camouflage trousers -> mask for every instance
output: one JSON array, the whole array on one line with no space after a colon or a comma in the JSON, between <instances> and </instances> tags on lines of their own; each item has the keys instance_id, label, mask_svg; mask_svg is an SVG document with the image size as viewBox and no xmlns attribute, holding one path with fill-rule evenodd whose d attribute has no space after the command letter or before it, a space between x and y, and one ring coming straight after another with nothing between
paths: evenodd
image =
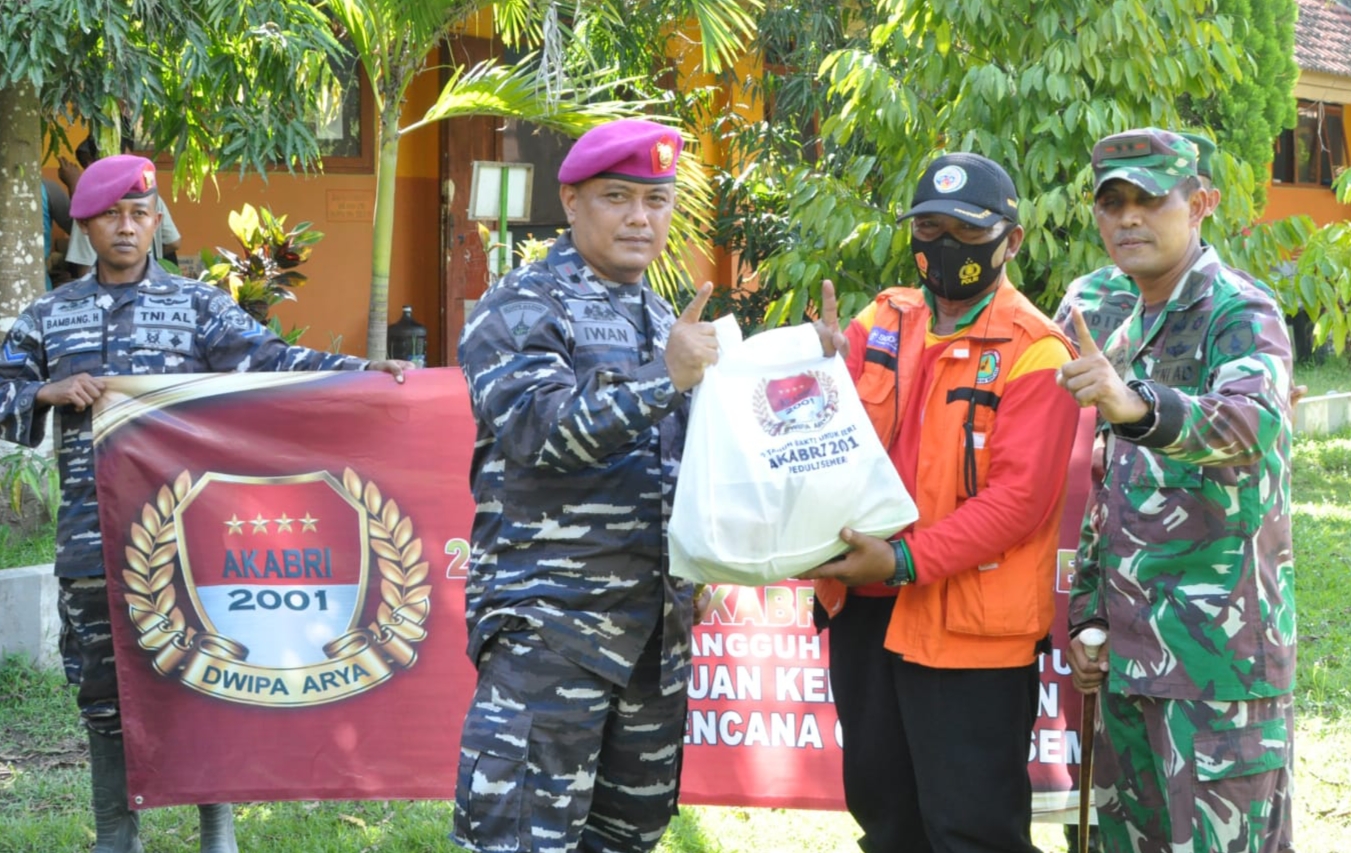
<instances>
[{"instance_id":1,"label":"camouflage trousers","mask_svg":"<svg viewBox=\"0 0 1351 853\"><path fill-rule=\"evenodd\" d=\"M675 810L686 713L685 687L663 694L659 689L661 643L657 634L649 641L627 686L619 686L597 676L551 650L534 631L499 632L480 655L476 691L462 731L452 840L472 851L531 851L535 853L645 853L655 848Z\"/></svg>"},{"instance_id":2,"label":"camouflage trousers","mask_svg":"<svg viewBox=\"0 0 1351 853\"><path fill-rule=\"evenodd\" d=\"M1291 695L1240 701L1174 700L1104 693L1100 697L1093 778L1103 853L1278 853L1292 849L1293 700Z\"/></svg>"},{"instance_id":3,"label":"camouflage trousers","mask_svg":"<svg viewBox=\"0 0 1351 853\"><path fill-rule=\"evenodd\" d=\"M118 736L121 732L117 679L114 662L106 579L102 577L87 578L60 578L58 606L61 622L60 647L67 681L78 686L77 703L83 723L93 731L106 736Z\"/></svg>"}]
</instances>

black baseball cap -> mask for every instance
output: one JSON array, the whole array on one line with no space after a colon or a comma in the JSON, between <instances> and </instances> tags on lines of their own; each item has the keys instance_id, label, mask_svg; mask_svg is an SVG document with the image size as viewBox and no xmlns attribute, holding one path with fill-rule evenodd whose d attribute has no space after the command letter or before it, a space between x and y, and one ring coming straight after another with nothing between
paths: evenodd
<instances>
[{"instance_id":1,"label":"black baseball cap","mask_svg":"<svg viewBox=\"0 0 1351 853\"><path fill-rule=\"evenodd\" d=\"M946 214L976 226L993 226L1002 218L1018 224L1018 205L1016 189L1011 179L1004 169L992 160L974 153L954 153L940 156L931 163L920 178L913 197L911 208L900 216L900 220L926 213Z\"/></svg>"}]
</instances>

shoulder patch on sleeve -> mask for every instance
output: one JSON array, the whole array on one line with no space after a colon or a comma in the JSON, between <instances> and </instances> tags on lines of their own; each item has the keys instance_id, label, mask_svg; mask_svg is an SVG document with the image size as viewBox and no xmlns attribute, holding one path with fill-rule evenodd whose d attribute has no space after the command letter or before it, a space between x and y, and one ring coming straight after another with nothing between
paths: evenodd
<instances>
[{"instance_id":1,"label":"shoulder patch on sleeve","mask_svg":"<svg viewBox=\"0 0 1351 853\"><path fill-rule=\"evenodd\" d=\"M32 336L36 330L36 326L30 315L24 313L17 318L5 337L3 346L0 350L0 362L13 365L23 364L27 359L27 355L21 345Z\"/></svg>"},{"instance_id":2,"label":"shoulder patch on sleeve","mask_svg":"<svg viewBox=\"0 0 1351 853\"><path fill-rule=\"evenodd\" d=\"M515 300L504 305L498 310L508 331L512 336L518 348L522 346L532 330L538 322L548 311L547 306L539 302L528 300Z\"/></svg>"},{"instance_id":3,"label":"shoulder patch on sleeve","mask_svg":"<svg viewBox=\"0 0 1351 853\"><path fill-rule=\"evenodd\" d=\"M1221 334L1216 341L1216 351L1231 358L1241 356L1253 350L1254 346L1254 333L1250 326L1239 326Z\"/></svg>"}]
</instances>

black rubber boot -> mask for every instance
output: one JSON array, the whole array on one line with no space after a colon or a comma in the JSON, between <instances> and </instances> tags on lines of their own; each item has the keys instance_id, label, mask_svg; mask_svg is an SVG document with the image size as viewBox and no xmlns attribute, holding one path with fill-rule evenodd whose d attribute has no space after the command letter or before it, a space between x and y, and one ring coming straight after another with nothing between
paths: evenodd
<instances>
[{"instance_id":1,"label":"black rubber boot","mask_svg":"<svg viewBox=\"0 0 1351 853\"><path fill-rule=\"evenodd\" d=\"M95 820L96 842L92 853L143 853L143 847L139 839L139 814L129 809L127 803L126 771L122 737L107 737L91 731L89 735L91 761L92 803Z\"/></svg>"},{"instance_id":2,"label":"black rubber boot","mask_svg":"<svg viewBox=\"0 0 1351 853\"><path fill-rule=\"evenodd\" d=\"M235 836L232 805L228 803L221 804L199 805L200 847L201 853L238 853Z\"/></svg>"}]
</instances>

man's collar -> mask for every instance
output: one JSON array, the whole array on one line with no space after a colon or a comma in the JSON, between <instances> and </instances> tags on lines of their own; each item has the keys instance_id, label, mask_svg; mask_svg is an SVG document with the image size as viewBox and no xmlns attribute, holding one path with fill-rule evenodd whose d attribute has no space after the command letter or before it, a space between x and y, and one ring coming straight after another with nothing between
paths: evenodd
<instances>
[{"instance_id":1,"label":"man's collar","mask_svg":"<svg viewBox=\"0 0 1351 853\"><path fill-rule=\"evenodd\" d=\"M980 298L969 307L956 322L954 333L959 332L971 326L991 303L1006 280L1006 276L1001 272L1000 277L984 296ZM936 297L927 287L920 287L931 315L930 329L939 315Z\"/></svg>"}]
</instances>

